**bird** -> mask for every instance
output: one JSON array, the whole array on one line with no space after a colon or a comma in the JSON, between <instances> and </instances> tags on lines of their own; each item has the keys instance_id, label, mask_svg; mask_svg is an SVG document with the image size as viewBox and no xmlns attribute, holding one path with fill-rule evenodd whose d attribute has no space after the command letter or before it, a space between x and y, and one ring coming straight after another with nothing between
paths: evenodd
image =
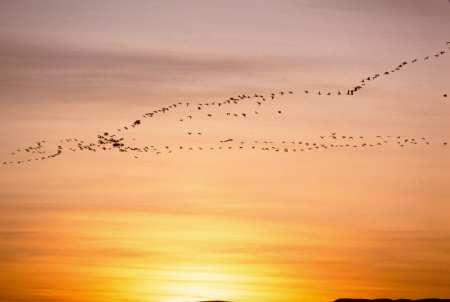
<instances>
[{"instance_id":1,"label":"bird","mask_svg":"<svg viewBox=\"0 0 450 302\"><path fill-rule=\"evenodd\" d=\"M37 160L44 160L56 157L68 151L74 152L79 151L88 151L92 152L116 150L127 153L134 152L139 159L141 152L148 152L161 154L161 150L153 146L136 147L134 138L125 140L125 132L143 124L139 118L126 126L117 128L116 133L106 132L101 132L95 141L86 141L76 138L65 138L60 141L61 143L55 151L50 151L47 140L41 140L35 143L37 144L14 150L11 155L19 159L15 161L4 161L3 164L20 164ZM187 108L193 103L193 109L201 110L208 106L214 106L221 107L220 110L224 110L222 106L239 106L248 99L254 98L254 104L261 106L265 105L266 99L264 94L255 93L253 96L246 94L240 94L236 96L230 97L223 101L211 101L199 103L184 102L180 102L158 108L142 115L145 119L156 117L171 111L179 110L179 105L185 104ZM309 151L319 148L329 148L327 147L340 148L349 147L358 148L359 146L370 147L385 145L393 142L389 136L383 137L379 135L375 138L379 141L369 143L367 138L359 135L360 143L351 145L344 143L341 140L353 140L353 136L345 135L338 137L336 133L332 133L331 138L337 143L331 144L328 143L329 138L324 136L320 137L323 142L321 145L307 142L304 144L309 147L300 151ZM375 80L391 74L392 73L407 68L408 62L413 63L417 62L417 58L410 60L403 60L392 69L387 70L380 74L376 73L364 77L359 84L347 89L347 95L356 95L360 90L364 89ZM397 137L398 141L397 144L402 147L413 145L422 144L430 145L430 143L426 138L422 137L422 141L411 138L403 138ZM267 94L272 101L286 94L294 94L293 90L285 90ZM431 57L438 58L448 53L446 50L439 50L432 55L424 57L423 60L427 60ZM325 95L341 95L341 91L337 90L329 91ZM193 115L188 115L177 119L181 122L187 119L193 119ZM241 112L239 116L249 117L249 112ZM32 156L24 160L20 159L21 156ZM213 118L213 113L207 113L208 118ZM278 151L282 150L273 146L271 150ZM443 93L441 97L448 98L447 93ZM309 93L310 89L304 89L305 94ZM166 146L166 150L170 153L173 151ZM199 150L214 149L201 147ZM38 157L32 158L33 154L41 155ZM279 114L283 113L281 109L276 111ZM235 112L233 116L238 117L239 115ZM203 132L195 132L200 136ZM317 95L322 95L321 89ZM269 140L268 144L275 144ZM258 110L253 113L259 114ZM231 115L230 111L225 114ZM190 131L188 135L194 134ZM446 146L446 142L442 144Z\"/></svg>"}]
</instances>

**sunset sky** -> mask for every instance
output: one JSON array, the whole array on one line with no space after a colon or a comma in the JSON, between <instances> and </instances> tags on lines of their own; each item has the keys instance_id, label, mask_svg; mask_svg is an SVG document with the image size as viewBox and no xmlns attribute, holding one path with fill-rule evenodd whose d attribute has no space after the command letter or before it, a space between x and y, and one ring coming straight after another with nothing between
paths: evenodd
<instances>
[{"instance_id":1,"label":"sunset sky","mask_svg":"<svg viewBox=\"0 0 450 302\"><path fill-rule=\"evenodd\" d=\"M129 134L142 144L211 145L225 138L289 140L313 139L334 132L345 135L428 137L433 144L400 148L394 145L376 149L346 149L299 153L235 151L203 151L136 158L119 152L70 152L52 160L16 165L0 165L0 302L190 302L215 299L246 302L327 302L339 297L398 298L450 297L450 147L442 148L442 141L450 142L450 99L442 96L450 93L450 54L418 64L367 85L357 96L327 97L301 94L305 90L346 90L367 75L385 71L406 60L427 56L448 48L450 39L450 3L446 0L330 0L238 1L0 0L0 162L10 160L12 151L45 139L55 146L60 138L76 137L94 141L98 133L114 130L152 110L180 101L198 102L220 100L243 93L266 93L290 89L296 93L265 107L257 117L236 120L200 117L187 126L178 122L178 115L170 113L167 118L150 120ZM202 137L186 135L187 130L203 131ZM283 115L273 114L282 108Z\"/></svg>"}]
</instances>

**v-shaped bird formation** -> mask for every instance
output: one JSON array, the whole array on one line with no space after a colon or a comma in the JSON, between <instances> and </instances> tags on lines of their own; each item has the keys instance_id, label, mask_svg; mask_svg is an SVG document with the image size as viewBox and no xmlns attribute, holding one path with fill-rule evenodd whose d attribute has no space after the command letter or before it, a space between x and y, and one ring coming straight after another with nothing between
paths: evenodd
<instances>
[{"instance_id":1,"label":"v-shaped bird formation","mask_svg":"<svg viewBox=\"0 0 450 302\"><path fill-rule=\"evenodd\" d=\"M346 133L339 133L332 131L314 139L294 138L279 140L273 140L261 137L251 140L244 140L237 137L217 138L214 143L200 144L196 141L189 144L177 144L171 141L161 145L137 144L135 139L129 139L126 134L130 131L141 127L146 123L155 118L169 116L169 113L178 114L176 119L181 132L190 137L201 137L206 129L192 129L188 122L199 117L210 119L214 119L218 117L232 120L239 119L249 119L260 115L262 106L275 103L278 108L271 113L275 116L283 116L284 112L282 100L284 96L305 97L311 94L320 96L339 97L355 96L363 89L367 88L372 82L385 78L394 73L406 70L409 65L441 58L450 52L450 42L446 42L446 48L421 58L413 58L401 61L398 65L389 68L382 72L365 76L357 84L345 89L334 91L324 89L314 90L306 88L300 89L298 93L293 90L275 90L270 93L246 93L229 97L225 99L205 102L180 101L145 113L139 118L112 131L106 131L97 135L92 141L71 137L60 139L57 145L50 146L47 140L40 140L11 152L12 159L2 161L2 165L19 165L36 161L42 161L56 158L68 152L99 152L114 151L128 153L137 159L146 154L160 155L180 152L207 151L215 152L235 150L244 151L277 152L300 152L323 151L337 149L350 149L354 150L377 149L390 145L402 148L418 145L447 147L449 143L445 140L438 140L427 137L410 137L399 135L377 135L373 137ZM441 97L445 103L448 98L448 92L442 92ZM252 109L247 106L242 110L242 104L250 105Z\"/></svg>"}]
</instances>

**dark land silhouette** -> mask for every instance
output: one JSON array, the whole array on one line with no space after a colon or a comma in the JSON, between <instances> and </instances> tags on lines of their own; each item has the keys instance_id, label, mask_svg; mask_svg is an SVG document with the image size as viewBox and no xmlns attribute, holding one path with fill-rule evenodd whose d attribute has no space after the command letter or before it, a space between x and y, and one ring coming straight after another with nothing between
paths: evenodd
<instances>
[{"instance_id":1,"label":"dark land silhouette","mask_svg":"<svg viewBox=\"0 0 450 302\"><path fill-rule=\"evenodd\" d=\"M335 302L450 302L450 299L431 298L417 299L391 299L387 298L369 299L360 299L344 298L340 298L334 301Z\"/></svg>"},{"instance_id":2,"label":"dark land silhouette","mask_svg":"<svg viewBox=\"0 0 450 302\"><path fill-rule=\"evenodd\" d=\"M433 298L413 299L392 299L386 298L368 299L346 298L340 298L333 301L334 302L450 302L450 299ZM230 302L232 301L216 300L209 300L205 301L197 301L200 302Z\"/></svg>"}]
</instances>

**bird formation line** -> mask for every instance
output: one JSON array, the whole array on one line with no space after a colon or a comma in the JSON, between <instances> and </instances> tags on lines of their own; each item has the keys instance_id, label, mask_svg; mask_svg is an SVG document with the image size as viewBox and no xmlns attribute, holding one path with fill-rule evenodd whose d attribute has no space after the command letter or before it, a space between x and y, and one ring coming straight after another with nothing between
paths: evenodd
<instances>
[{"instance_id":1,"label":"bird formation line","mask_svg":"<svg viewBox=\"0 0 450 302\"><path fill-rule=\"evenodd\" d=\"M391 67L380 73L375 73L362 78L358 84L347 90L347 95L354 95L359 91L364 88L370 83L374 82L374 81L393 74L399 72L405 68L410 65L415 64L421 61L428 61L432 59L437 59L450 52L450 45L448 41L446 43L447 48L443 48L436 52L430 55L427 55L421 58L416 57L408 60L405 60L395 66ZM446 94L443 95L446 97ZM340 94L340 92L337 93Z\"/></svg>"},{"instance_id":2,"label":"bird formation line","mask_svg":"<svg viewBox=\"0 0 450 302\"><path fill-rule=\"evenodd\" d=\"M428 146L435 145L443 147L447 147L449 143L445 141L433 142L430 138L424 137L415 137L396 135L378 135L373 137L357 135L339 134L335 131L327 135L320 136L313 140L288 139L280 141L267 139L253 140L242 140L231 138L220 140L216 144L202 145L147 145L139 146L126 144L123 138L118 138L113 134L104 133L103 135L98 135L98 143L88 143L74 139L68 139L62 140L60 145L58 145L56 151L44 156L38 156L21 160L4 161L3 165L23 164L28 162L46 160L54 158L62 154L63 150L68 150L72 152L83 151L97 152L98 151L108 151L115 150L119 152L127 152L132 154L135 158L139 158L146 154L160 155L161 154L170 154L175 152L190 151L250 150L257 151L288 152L304 152L321 150L344 149L369 149L392 145L401 148L417 145L423 145ZM42 154L48 154L49 152L43 149L45 145L41 144L41 150ZM15 152L20 153L22 149Z\"/></svg>"},{"instance_id":3,"label":"bird formation line","mask_svg":"<svg viewBox=\"0 0 450 302\"><path fill-rule=\"evenodd\" d=\"M372 143L361 141L364 137L330 135L333 142L309 142L297 141L297 146L293 140L288 148L287 141L277 142L265 140L254 143L243 141L237 146L230 145L237 140L231 139L219 141L220 145L202 146L180 146L176 147L148 145L140 146L128 142L123 134L128 131L142 126L145 120L168 115L168 113L183 108L186 113L176 119L181 123L191 121L198 113L209 119L213 118L217 115L230 118L247 118L260 114L260 107L270 102L274 102L286 95L294 95L294 90L278 90L266 94L258 93L242 94L224 99L219 101L199 102L180 101L143 114L140 118L112 132L105 132L98 134L95 140L90 142L77 138L65 138L60 140L58 145L51 150L47 148L47 140L40 140L31 145L17 149L10 155L22 158L2 162L3 165L23 164L29 162L46 160L55 158L61 155L66 151L74 152L79 151L88 151L92 152L103 151L113 151L133 153L134 157L139 158L140 154L149 153L161 154L166 153L171 153L176 150L219 150L246 149L278 152L282 151L287 152L308 151L333 148L367 148L386 145L390 142L391 136L386 136L383 141ZM361 80L359 84L347 90L345 94L339 90L335 92L327 92L317 91L317 95L339 96L346 95L352 96L365 87L371 82L401 70L408 65L419 62L418 57L404 61L391 69L365 77ZM404 138L398 136L397 146L402 147L412 144L431 144L427 138ZM425 56L419 60L426 61L439 58L448 53L450 49L450 43L446 42L448 50L442 49L432 55ZM237 111L232 109L241 104L251 104L256 107L249 111ZM204 131L198 130L186 130L187 136L202 136ZM303 95L314 94L312 89L303 89ZM274 112L278 115L283 114L283 110L278 109ZM447 142L443 141L439 144L447 147ZM343 138L352 142L342 143ZM442 97L447 99L447 93L443 93ZM325 135L320 138L325 140ZM225 148L224 143L228 143Z\"/></svg>"},{"instance_id":4,"label":"bird formation line","mask_svg":"<svg viewBox=\"0 0 450 302\"><path fill-rule=\"evenodd\" d=\"M207 110L214 107L220 108L224 108L230 105L237 105L247 101L253 101L254 104L261 106L268 100L275 100L278 96L282 96L288 94L294 94L293 90L288 91L281 91L273 92L268 95L258 93L250 94L242 94L228 98L222 101L200 102L194 103L186 101L174 103L170 105L162 107L151 112L143 114L142 118L147 119L166 114L175 109L184 107L192 109L199 112L206 112L205 115L210 119L214 115ZM365 87L371 82L404 69L409 63L412 64L419 62L419 58L414 58L409 60L403 60L400 64L381 73L377 73L364 77L358 84L348 89L344 95L341 90L333 91L325 91L321 90L315 91L311 89L303 89L304 95L313 94L321 96L341 96L345 95L352 96ZM447 49L441 49L431 55L424 56L421 60L427 61L433 58L437 59L450 52L450 45L446 41ZM257 109L251 112L239 112L225 111L224 114L229 117L247 117L253 115L258 115L259 111ZM117 129L118 132L130 130L142 124L142 119L138 119L123 127ZM193 119L193 114L188 114L179 118L180 122L188 121ZM447 98L447 93L443 93L443 98ZM282 113L279 109L278 114Z\"/></svg>"}]
</instances>

